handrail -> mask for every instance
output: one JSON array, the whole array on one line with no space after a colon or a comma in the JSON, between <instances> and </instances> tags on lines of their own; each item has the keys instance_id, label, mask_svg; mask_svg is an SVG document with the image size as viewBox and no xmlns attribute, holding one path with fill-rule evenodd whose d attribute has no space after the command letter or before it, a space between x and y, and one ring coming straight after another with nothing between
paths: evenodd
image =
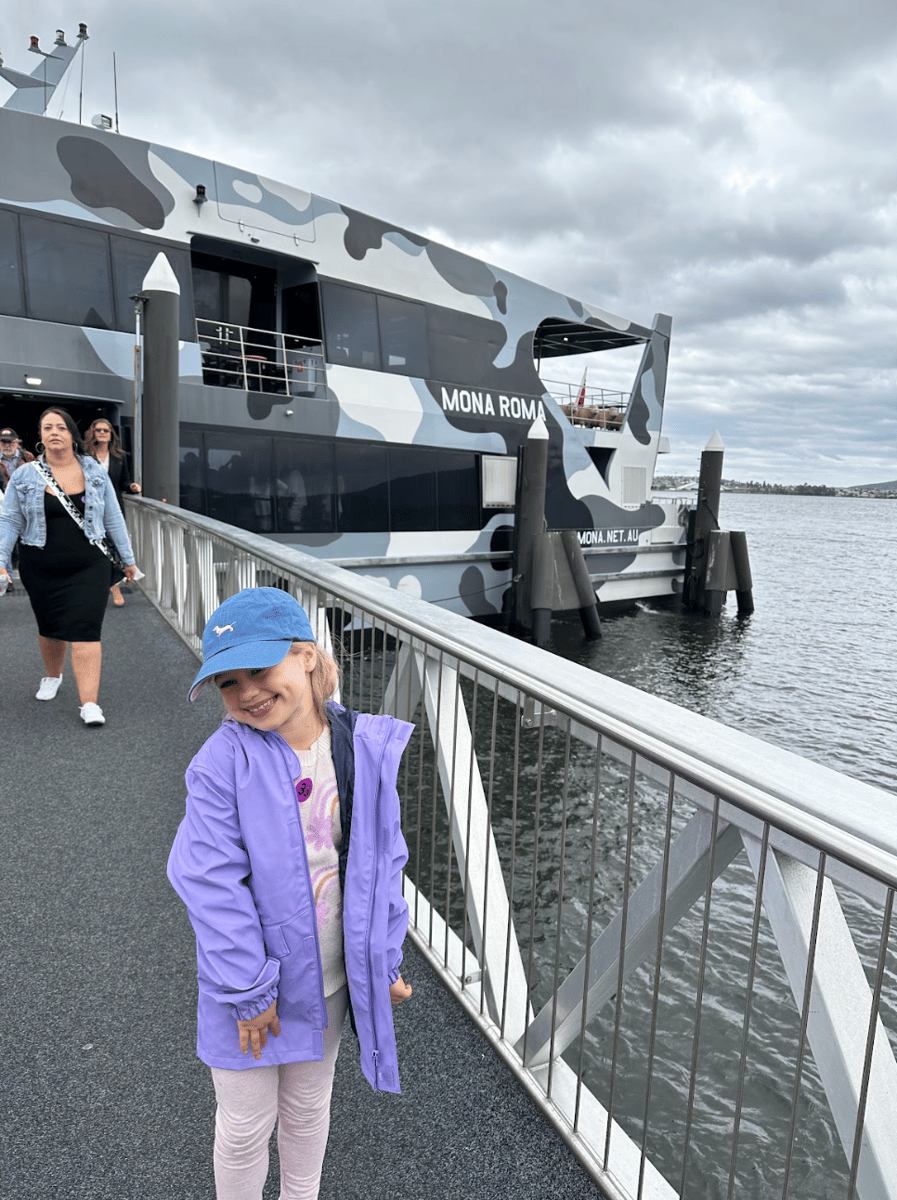
<instances>
[{"instance_id":1,"label":"handrail","mask_svg":"<svg viewBox=\"0 0 897 1200\"><path fill-rule=\"evenodd\" d=\"M741 1192L757 1183L738 1154L748 1137L740 1116L758 1086L776 1097L763 1130L764 1194L792 1195L794 1136L808 1121L820 1121L816 1192L843 1178L843 1196L897 1200L897 1161L889 1099L897 1092L897 1067L883 1022L897 1023L891 928L897 873L893 796L329 563L204 517L142 498L125 502L147 594L195 651L204 622L221 599L241 586L270 583L294 592L306 606L321 639L342 636L346 704L405 717L418 725L402 767L403 820L410 851L405 883L413 939L607 1194L616 1200ZM744 1012L722 1035L738 1061L737 1093L726 1101L706 1095L705 1030L741 1006ZM777 988L776 1012L792 999L801 1032L792 1076L757 1029ZM692 1035L665 1042L663 1024L673 1002L695 1012ZM732 924L728 895L755 918ZM724 970L708 966L722 952L735 954ZM714 942L715 920L724 920L725 946ZM731 1137L720 1147L718 1127L731 1119ZM813 1105L798 1104L806 1087L816 1089ZM676 983L665 982L670 960Z\"/></svg>"},{"instance_id":2,"label":"handrail","mask_svg":"<svg viewBox=\"0 0 897 1200\"><path fill-rule=\"evenodd\" d=\"M287 571L300 569L304 577L322 588L338 590L346 601L363 609L376 597L378 613L390 624L412 636L423 631L432 646L496 676L506 687L524 691L555 711L630 748L643 750L691 783L713 778L712 793L724 795L761 820L792 825L811 820L827 851L873 872L887 886L897 887L897 827L879 789L593 671L524 642L513 641L513 662L509 661L505 636L490 628L285 545L272 542L219 521L146 498L130 503L188 517L189 523L238 549L257 554L262 542L267 560ZM864 861L857 842L864 847L876 847L882 855L875 861ZM842 798L834 811L819 798L832 793ZM858 839L847 831L859 827Z\"/></svg>"},{"instance_id":3,"label":"handrail","mask_svg":"<svg viewBox=\"0 0 897 1200\"><path fill-rule=\"evenodd\" d=\"M616 431L621 429L631 397L627 392L586 385L583 393L583 385L568 381L542 379L549 395L554 399L572 424Z\"/></svg>"},{"instance_id":4,"label":"handrail","mask_svg":"<svg viewBox=\"0 0 897 1200\"><path fill-rule=\"evenodd\" d=\"M196 328L202 363L204 381L214 386L231 387L271 394L295 396L313 396L321 394L326 386L326 369L322 342L317 339L275 331L244 327L228 322L196 318Z\"/></svg>"}]
</instances>

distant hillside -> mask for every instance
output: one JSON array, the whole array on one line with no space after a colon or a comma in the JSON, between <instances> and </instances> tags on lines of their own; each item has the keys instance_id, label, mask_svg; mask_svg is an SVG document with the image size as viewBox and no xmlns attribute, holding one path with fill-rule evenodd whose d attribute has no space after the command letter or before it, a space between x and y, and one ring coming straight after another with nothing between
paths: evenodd
<instances>
[{"instance_id":1,"label":"distant hillside","mask_svg":"<svg viewBox=\"0 0 897 1200\"><path fill-rule=\"evenodd\" d=\"M875 483L863 485L857 485L857 490L872 491L897 491L897 480L893 480L888 482Z\"/></svg>"}]
</instances>

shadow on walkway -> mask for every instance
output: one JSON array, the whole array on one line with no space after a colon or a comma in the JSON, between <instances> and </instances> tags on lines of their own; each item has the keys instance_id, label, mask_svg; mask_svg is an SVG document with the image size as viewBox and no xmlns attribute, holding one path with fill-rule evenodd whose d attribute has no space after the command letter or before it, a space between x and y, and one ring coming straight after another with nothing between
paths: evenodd
<instances>
[{"instance_id":1,"label":"shadow on walkway","mask_svg":"<svg viewBox=\"0 0 897 1200\"><path fill-rule=\"evenodd\" d=\"M131 592L123 609L108 608L104 630L101 702L108 724L89 730L80 723L74 679L68 666L57 699L43 704L33 698L43 671L30 607L20 587L0 600L0 709L3 830L2 907L5 928L0 950L3 1003L0 1120L4 1133L1 1194L15 1200L212 1200L211 1140L214 1102L208 1070L194 1057L196 985L193 939L186 914L164 876L167 854L184 806L184 767L221 718L217 697L210 694L191 707L184 699L196 659L141 593ZM404 1094L399 1097L373 1094L359 1072L355 1038L347 1026L337 1071L330 1142L321 1200L442 1200L449 1197L586 1200L601 1193L413 947L408 949L407 972L416 994L396 1015ZM264 1200L277 1198L279 1188L272 1178Z\"/></svg>"}]
</instances>

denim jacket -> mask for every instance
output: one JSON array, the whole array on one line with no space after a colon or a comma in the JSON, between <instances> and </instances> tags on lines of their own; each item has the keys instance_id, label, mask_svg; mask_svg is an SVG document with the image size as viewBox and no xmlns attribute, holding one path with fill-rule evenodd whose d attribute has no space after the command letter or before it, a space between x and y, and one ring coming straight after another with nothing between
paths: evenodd
<instances>
[{"instance_id":1,"label":"denim jacket","mask_svg":"<svg viewBox=\"0 0 897 1200\"><path fill-rule=\"evenodd\" d=\"M24 545L43 547L46 541L46 522L44 506L45 480L33 464L25 464L11 475L0 511L0 566L11 571L11 553L18 537ZM119 551L124 563L130 565L135 561L121 509L108 475L91 456L78 456L85 478L85 498L84 517L85 535L91 542L109 536Z\"/></svg>"}]
</instances>

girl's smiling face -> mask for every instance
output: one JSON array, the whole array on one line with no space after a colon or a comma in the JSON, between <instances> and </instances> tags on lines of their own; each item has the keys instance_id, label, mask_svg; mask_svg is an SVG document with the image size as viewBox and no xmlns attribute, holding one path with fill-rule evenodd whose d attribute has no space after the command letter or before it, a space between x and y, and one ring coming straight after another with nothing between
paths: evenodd
<instances>
[{"instance_id":1,"label":"girl's smiling face","mask_svg":"<svg viewBox=\"0 0 897 1200\"><path fill-rule=\"evenodd\" d=\"M221 693L227 713L234 720L265 732L276 731L296 750L308 749L323 730L315 708L309 676L317 663L317 651L315 645L305 642L292 644L284 659L273 667L222 672L212 678Z\"/></svg>"}]
</instances>

